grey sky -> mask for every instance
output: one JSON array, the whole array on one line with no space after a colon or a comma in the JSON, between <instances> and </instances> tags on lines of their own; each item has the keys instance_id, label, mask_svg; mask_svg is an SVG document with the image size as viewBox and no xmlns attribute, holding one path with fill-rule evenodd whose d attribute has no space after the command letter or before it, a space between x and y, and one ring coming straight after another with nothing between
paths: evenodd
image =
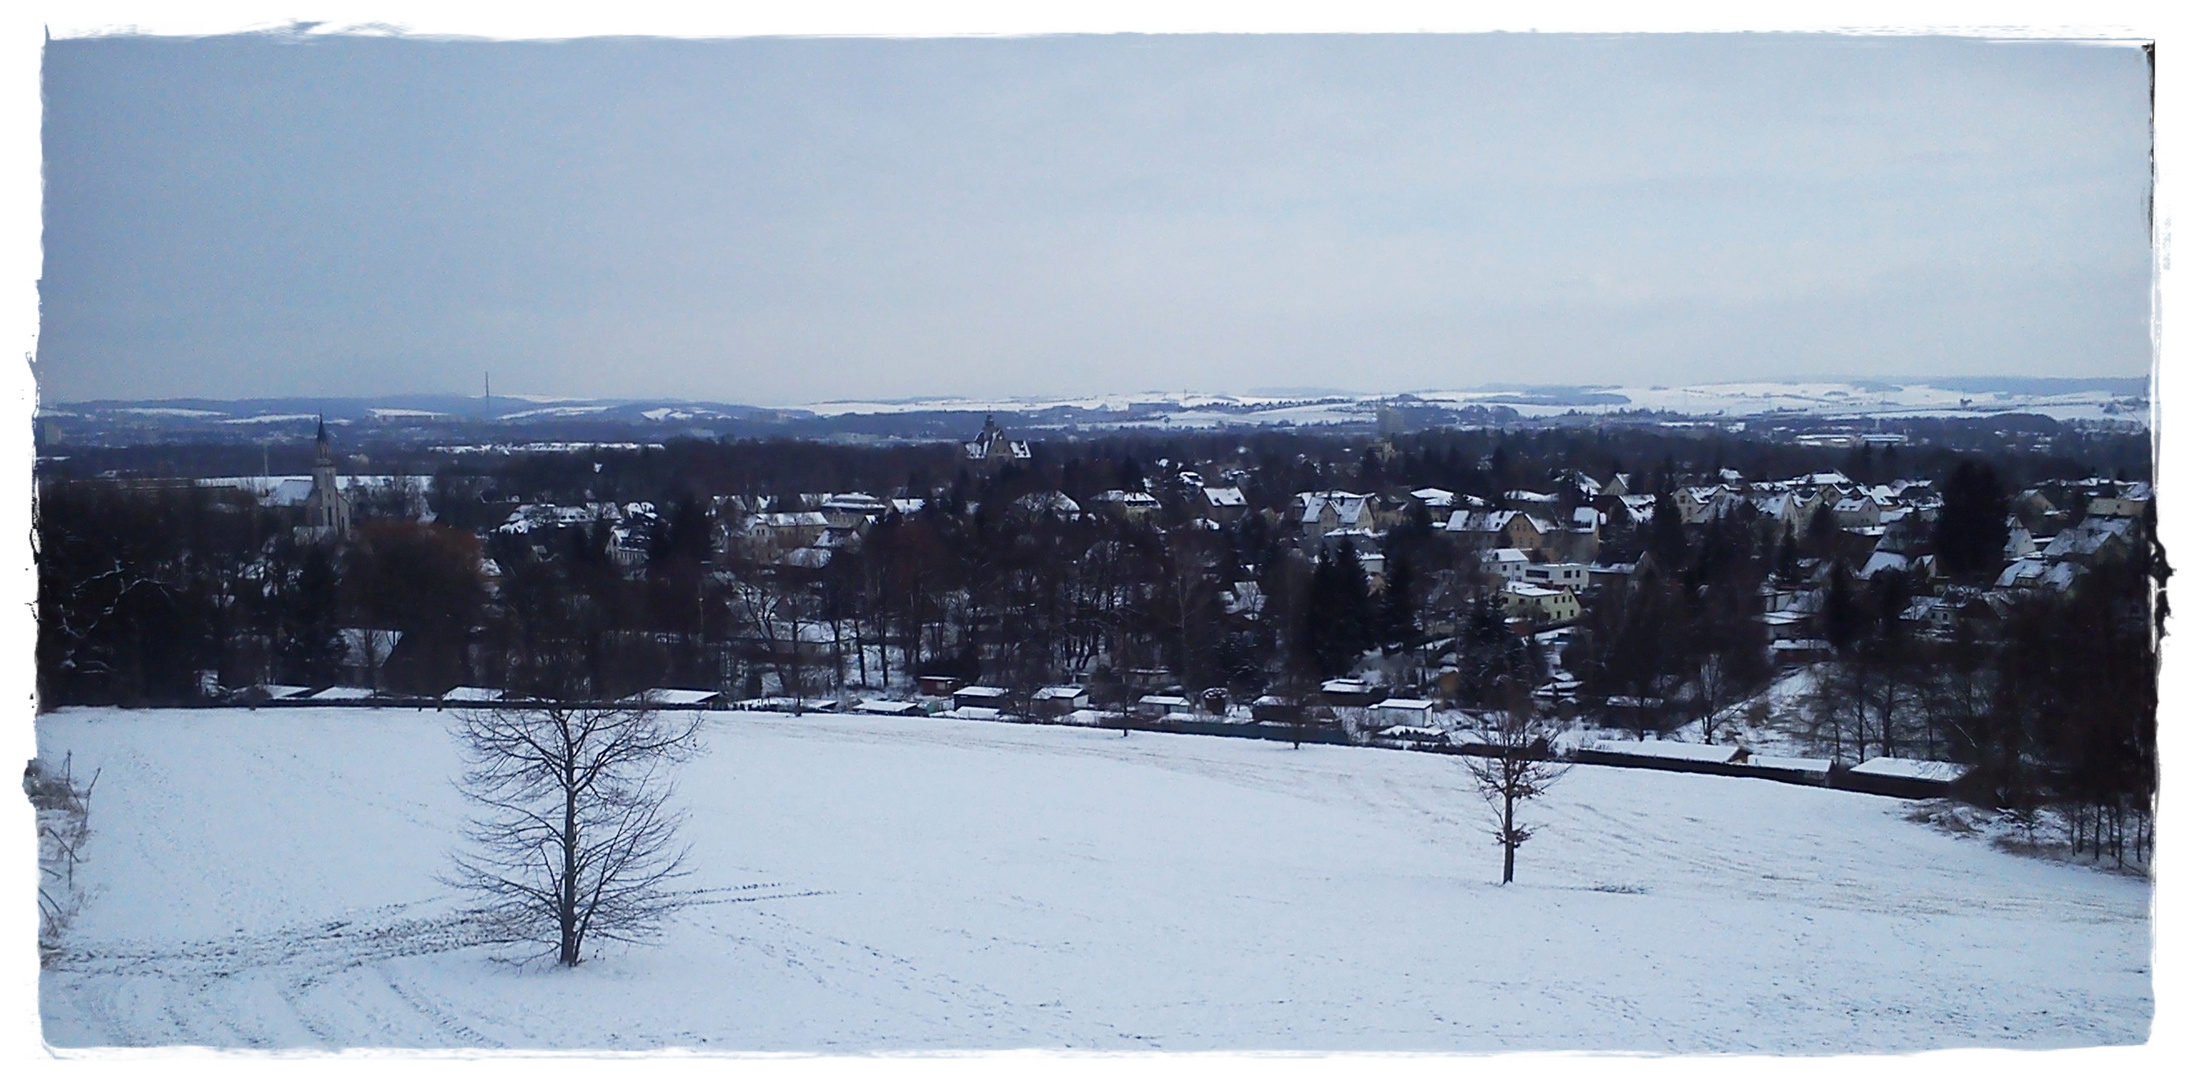
<instances>
[{"instance_id":1,"label":"grey sky","mask_svg":"<svg viewBox=\"0 0 2192 1080\"><path fill-rule=\"evenodd\" d=\"M2146 61L2137 49L1896 37L1079 37L984 40L595 40L567 43L108 38L53 42L46 55L46 253L38 379L51 399L473 391L490 368L500 392L787 403L948 393L1036 394L1307 385L1387 392L1518 381L1670 383L1818 374L2143 375L2149 362L2148 122Z\"/></svg>"}]
</instances>

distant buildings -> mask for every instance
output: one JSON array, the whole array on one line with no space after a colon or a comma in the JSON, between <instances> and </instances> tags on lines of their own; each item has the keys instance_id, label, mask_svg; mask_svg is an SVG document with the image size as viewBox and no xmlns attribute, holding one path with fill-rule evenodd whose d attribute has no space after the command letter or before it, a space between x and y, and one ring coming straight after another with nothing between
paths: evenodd
<instances>
[{"instance_id":1,"label":"distant buildings","mask_svg":"<svg viewBox=\"0 0 2192 1080\"><path fill-rule=\"evenodd\" d=\"M337 471L324 419L317 426L311 487L304 504L305 521L298 531L300 536L315 541L343 540L350 536L352 525L352 515L349 497L337 484Z\"/></svg>"},{"instance_id":2,"label":"distant buildings","mask_svg":"<svg viewBox=\"0 0 2192 1080\"><path fill-rule=\"evenodd\" d=\"M999 464L1009 461L1025 461L1031 459L1031 452L1027 440L1008 440L991 415L985 418L984 427L974 441L962 444L967 460L985 464Z\"/></svg>"}]
</instances>

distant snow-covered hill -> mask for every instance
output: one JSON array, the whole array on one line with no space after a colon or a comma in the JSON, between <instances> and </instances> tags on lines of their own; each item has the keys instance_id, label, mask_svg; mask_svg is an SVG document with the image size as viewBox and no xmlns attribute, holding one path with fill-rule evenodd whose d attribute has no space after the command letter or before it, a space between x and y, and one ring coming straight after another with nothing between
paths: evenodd
<instances>
[{"instance_id":1,"label":"distant snow-covered hill","mask_svg":"<svg viewBox=\"0 0 2192 1080\"><path fill-rule=\"evenodd\" d=\"M1901 382L1857 380L1767 381L1697 385L1494 386L1380 395L1309 391L1226 394L1171 392L1032 397L935 397L888 400L841 400L778 408L714 402L656 399L562 399L509 396L401 395L366 398L191 399L50 403L39 410L41 445L65 441L98 446L177 441L256 443L308 434L321 418L341 431L407 442L523 440L621 440L694 436L939 439L970 437L986 413L1024 431L1212 430L1265 427L1372 429L1392 420L1407 429L1547 422L1583 417L1641 422L1780 417L1807 421L1983 417L2016 413L2145 427L2151 417L2147 383L2136 379L1939 378Z\"/></svg>"}]
</instances>

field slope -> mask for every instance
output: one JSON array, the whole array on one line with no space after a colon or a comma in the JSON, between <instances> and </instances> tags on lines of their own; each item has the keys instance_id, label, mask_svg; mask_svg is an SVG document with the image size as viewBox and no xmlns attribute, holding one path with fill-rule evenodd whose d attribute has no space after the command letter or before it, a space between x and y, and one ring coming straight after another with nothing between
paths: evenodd
<instances>
[{"instance_id":1,"label":"field slope","mask_svg":"<svg viewBox=\"0 0 2192 1080\"><path fill-rule=\"evenodd\" d=\"M727 714L708 722L708 753L681 774L697 877L715 901L682 914L658 947L609 950L572 972L511 965L476 943L439 875L463 811L447 717L430 711L332 710L62 711L39 720L40 754L101 772L92 807L88 905L40 992L47 1039L57 1046L197 1044L233 1047L527 1047L857 1052L963 1048L1417 1050L1568 1049L1814 1053L1989 1046L2054 1047L2143 1041L2152 1015L2148 886L2128 878L2016 857L1912 823L1895 800L1737 779L1577 767L1530 816L1542 827L1504 889L1483 814L1454 759L1385 751L947 721Z\"/></svg>"}]
</instances>

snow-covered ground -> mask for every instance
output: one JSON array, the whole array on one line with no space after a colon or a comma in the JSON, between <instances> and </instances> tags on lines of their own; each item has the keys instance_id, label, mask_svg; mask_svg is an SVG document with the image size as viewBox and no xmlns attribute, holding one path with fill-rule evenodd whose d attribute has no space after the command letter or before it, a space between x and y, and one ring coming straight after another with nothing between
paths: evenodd
<instances>
[{"instance_id":1,"label":"snow-covered ground","mask_svg":"<svg viewBox=\"0 0 2192 1080\"><path fill-rule=\"evenodd\" d=\"M2049 1047L2142 1041L2151 1019L2149 889L2142 880L2013 855L1909 820L1910 803L1745 779L1577 767L1527 817L1540 827L1504 889L1483 814L1459 762L1443 756L1255 741L922 719L732 713L709 718L709 751L681 774L697 877L716 902L684 912L659 946L608 951L574 971L512 967L472 940L438 874L462 811L446 714L404 710L66 711L39 719L40 754L102 771L90 809L89 902L40 994L48 1041L61 1046L197 1043L238 1047L465 1046L860 1051L972 1048L1421 1050L1896 1051L1975 1045Z\"/></svg>"}]
</instances>

